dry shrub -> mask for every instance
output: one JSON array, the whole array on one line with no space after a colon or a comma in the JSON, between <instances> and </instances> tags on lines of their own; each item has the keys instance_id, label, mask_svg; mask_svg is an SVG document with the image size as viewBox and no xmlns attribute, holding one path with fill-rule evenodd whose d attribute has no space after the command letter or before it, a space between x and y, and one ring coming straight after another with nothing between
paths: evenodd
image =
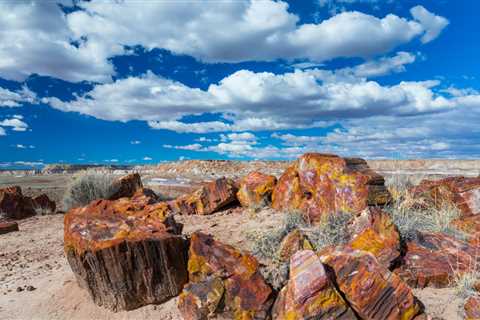
<instances>
[{"instance_id":1,"label":"dry shrub","mask_svg":"<svg viewBox=\"0 0 480 320\"><path fill-rule=\"evenodd\" d=\"M117 188L113 184L115 177L114 175L110 174L101 173L89 170L88 170L77 173L73 176L67 188L63 198L63 202L64 210L87 205L92 201L98 199L106 199L110 197L118 191Z\"/></svg>"}]
</instances>

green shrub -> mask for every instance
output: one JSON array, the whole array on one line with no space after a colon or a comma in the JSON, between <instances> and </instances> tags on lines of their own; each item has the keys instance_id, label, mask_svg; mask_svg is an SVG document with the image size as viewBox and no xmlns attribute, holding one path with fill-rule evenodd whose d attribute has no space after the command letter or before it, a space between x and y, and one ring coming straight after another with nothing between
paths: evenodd
<instances>
[{"instance_id":1,"label":"green shrub","mask_svg":"<svg viewBox=\"0 0 480 320\"><path fill-rule=\"evenodd\" d=\"M346 244L349 240L350 236L348 228L348 225L352 218L352 215L347 213L340 213L336 214L326 215L318 225L318 226L305 230L305 233L317 251L328 246Z\"/></svg>"},{"instance_id":2,"label":"green shrub","mask_svg":"<svg viewBox=\"0 0 480 320\"><path fill-rule=\"evenodd\" d=\"M113 183L115 176L111 174L100 173L92 171L83 171L72 176L72 180L67 187L63 200L64 210L87 205L92 201L98 199L106 199L112 196L117 190Z\"/></svg>"}]
</instances>

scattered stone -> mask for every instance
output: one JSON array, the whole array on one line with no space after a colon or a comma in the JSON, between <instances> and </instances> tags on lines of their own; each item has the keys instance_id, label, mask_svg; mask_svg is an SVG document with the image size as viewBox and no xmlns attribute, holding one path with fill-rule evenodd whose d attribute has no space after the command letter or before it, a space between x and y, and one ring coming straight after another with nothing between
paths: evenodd
<instances>
[{"instance_id":1,"label":"scattered stone","mask_svg":"<svg viewBox=\"0 0 480 320\"><path fill-rule=\"evenodd\" d=\"M402 265L394 271L398 275L412 287L416 287L420 288L429 287L444 288L452 285L456 273L468 272L480 265L480 257L478 254L478 248L473 246L466 242L442 233L418 233L416 239L407 242L406 247L406 253L402 260Z\"/></svg>"},{"instance_id":2,"label":"scattered stone","mask_svg":"<svg viewBox=\"0 0 480 320\"><path fill-rule=\"evenodd\" d=\"M321 261L332 269L335 275L335 280L340 290L349 304L362 319L370 319L374 320L389 319L412 319L420 313L421 307L411 290L399 277L377 262L377 259L371 254L367 252L358 250L351 250L343 248L321 257Z\"/></svg>"},{"instance_id":3,"label":"scattered stone","mask_svg":"<svg viewBox=\"0 0 480 320\"><path fill-rule=\"evenodd\" d=\"M12 232L19 231L18 223L17 222L9 221L0 221L0 235Z\"/></svg>"},{"instance_id":4,"label":"scattered stone","mask_svg":"<svg viewBox=\"0 0 480 320\"><path fill-rule=\"evenodd\" d=\"M236 200L237 187L235 183L232 179L222 178L211 182L202 187L191 194L184 195L171 202L170 205L174 211L180 214L191 215L195 214L206 215L211 214L235 202Z\"/></svg>"},{"instance_id":5,"label":"scattered stone","mask_svg":"<svg viewBox=\"0 0 480 320\"><path fill-rule=\"evenodd\" d=\"M26 288L27 291L33 291L37 289L33 286L31 284L30 286L29 284Z\"/></svg>"},{"instance_id":6,"label":"scattered stone","mask_svg":"<svg viewBox=\"0 0 480 320\"><path fill-rule=\"evenodd\" d=\"M240 203L243 207L252 208L257 208L262 207L271 203L271 197L272 193L277 181L276 177L272 175L267 175L257 171L252 172L243 178L240 182L239 190L237 193L237 197Z\"/></svg>"},{"instance_id":7,"label":"scattered stone","mask_svg":"<svg viewBox=\"0 0 480 320\"><path fill-rule=\"evenodd\" d=\"M73 209L64 216L64 239L66 256L80 286L87 290L95 303L115 311L132 309L151 303L161 303L179 294L188 279L187 268L187 258L188 242L180 235L181 227L172 218L164 215L165 203L137 207L125 198L116 201L104 200L93 201L88 207Z\"/></svg>"},{"instance_id":8,"label":"scattered stone","mask_svg":"<svg viewBox=\"0 0 480 320\"><path fill-rule=\"evenodd\" d=\"M367 206L383 205L389 202L391 197L384 184L384 178L370 169L364 159L342 158L335 155L308 153L302 156L289 167L280 178L273 192L272 199L272 207L278 210L291 211L300 210L306 213L310 221L314 223L321 221L322 217L327 214L344 213L360 214Z\"/></svg>"},{"instance_id":9,"label":"scattered stone","mask_svg":"<svg viewBox=\"0 0 480 320\"><path fill-rule=\"evenodd\" d=\"M465 319L468 320L476 320L480 319L480 297L478 296L470 296L466 301L464 305Z\"/></svg>"},{"instance_id":10,"label":"scattered stone","mask_svg":"<svg viewBox=\"0 0 480 320\"><path fill-rule=\"evenodd\" d=\"M343 319L348 320L357 318L354 313L331 282L326 273L324 267L315 253L311 250L297 251L292 257L290 261L290 278L287 285L281 290L275 302L272 312L272 318L278 320L301 319Z\"/></svg>"},{"instance_id":11,"label":"scattered stone","mask_svg":"<svg viewBox=\"0 0 480 320\"><path fill-rule=\"evenodd\" d=\"M214 277L207 277L204 281L196 283L190 283L185 286L182 293L180 294L178 302L178 307L184 319L185 320L200 320L207 319L213 316L217 310L224 294L224 290L225 290L223 282L220 278Z\"/></svg>"},{"instance_id":12,"label":"scattered stone","mask_svg":"<svg viewBox=\"0 0 480 320\"><path fill-rule=\"evenodd\" d=\"M110 200L114 200L125 197L132 197L135 193L139 189L143 188L143 186L140 175L137 173L133 173L119 178L113 182L113 189L117 191L108 199Z\"/></svg>"},{"instance_id":13,"label":"scattered stone","mask_svg":"<svg viewBox=\"0 0 480 320\"><path fill-rule=\"evenodd\" d=\"M0 211L2 214L3 218L18 219L22 219L31 216L35 215L36 213L33 207L33 200L29 197L24 196L20 187L18 186L14 186L0 189Z\"/></svg>"},{"instance_id":14,"label":"scattered stone","mask_svg":"<svg viewBox=\"0 0 480 320\"><path fill-rule=\"evenodd\" d=\"M389 268L400 256L400 236L397 228L387 213L378 208L370 208L363 211L361 215L356 218L353 224L353 235L349 245L353 250L361 250L369 252L375 256L380 264L387 268Z\"/></svg>"},{"instance_id":15,"label":"scattered stone","mask_svg":"<svg viewBox=\"0 0 480 320\"><path fill-rule=\"evenodd\" d=\"M16 292L22 292L24 289L21 287L17 287L16 290Z\"/></svg>"},{"instance_id":16,"label":"scattered stone","mask_svg":"<svg viewBox=\"0 0 480 320\"><path fill-rule=\"evenodd\" d=\"M48 196L46 194L42 194L38 196L33 198L33 202L34 208L36 212L42 215L48 214L52 214L56 212L56 204L54 201L50 200Z\"/></svg>"},{"instance_id":17,"label":"scattered stone","mask_svg":"<svg viewBox=\"0 0 480 320\"><path fill-rule=\"evenodd\" d=\"M313 250L313 246L311 244L305 236L300 230L296 229L286 235L282 240L279 247L278 256L281 261L290 261L291 256L293 256L297 251L304 250Z\"/></svg>"},{"instance_id":18,"label":"scattered stone","mask_svg":"<svg viewBox=\"0 0 480 320\"><path fill-rule=\"evenodd\" d=\"M199 297L199 293L193 293L196 284L200 284L197 288L197 292L214 291L218 293L219 289L212 288L212 284L221 280L224 288L224 309L219 311L228 311L233 313L235 319L266 319L272 302L271 297L272 290L266 283L259 270L259 263L253 256L247 253L243 254L234 248L214 240L212 236L197 232L191 236L188 265L189 279L191 286L187 286L188 290L182 294L182 298L179 307L186 319L203 319L211 309L201 307L207 304L208 299ZM188 305L193 301L201 301L200 306L195 309ZM195 318L188 318L195 313L200 310L203 317Z\"/></svg>"},{"instance_id":19,"label":"scattered stone","mask_svg":"<svg viewBox=\"0 0 480 320\"><path fill-rule=\"evenodd\" d=\"M476 178L460 177L450 177L438 180L424 180L417 186L411 189L410 191L415 201L414 203L416 207L421 208L435 207L440 208L447 206L455 206L460 210L463 216L470 216L480 214L480 177Z\"/></svg>"}]
</instances>

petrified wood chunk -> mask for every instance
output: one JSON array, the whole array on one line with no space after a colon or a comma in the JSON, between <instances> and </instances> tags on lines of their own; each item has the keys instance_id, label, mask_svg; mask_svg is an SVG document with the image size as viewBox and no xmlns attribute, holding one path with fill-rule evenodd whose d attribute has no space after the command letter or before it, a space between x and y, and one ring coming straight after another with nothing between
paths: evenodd
<instances>
[{"instance_id":1,"label":"petrified wood chunk","mask_svg":"<svg viewBox=\"0 0 480 320\"><path fill-rule=\"evenodd\" d=\"M480 297L476 296L470 296L466 301L464 305L465 316L465 320L476 320L480 319Z\"/></svg>"},{"instance_id":2,"label":"petrified wood chunk","mask_svg":"<svg viewBox=\"0 0 480 320\"><path fill-rule=\"evenodd\" d=\"M341 158L335 155L308 153L302 156L289 167L280 178L273 192L272 199L272 207L279 210L300 210L306 213L311 222L317 222L321 220L322 216L341 212L346 213L359 214L369 205L383 205L390 201L391 197L385 186L383 177L371 170L363 159Z\"/></svg>"},{"instance_id":3,"label":"petrified wood chunk","mask_svg":"<svg viewBox=\"0 0 480 320\"><path fill-rule=\"evenodd\" d=\"M109 199L114 200L124 197L132 197L137 190L143 188L143 186L140 175L137 173L133 173L119 178L114 181L112 187L115 192Z\"/></svg>"},{"instance_id":4,"label":"petrified wood chunk","mask_svg":"<svg viewBox=\"0 0 480 320\"><path fill-rule=\"evenodd\" d=\"M321 257L322 262L327 265L334 271L336 282L340 290L351 306L362 319L382 320L387 319L413 319L421 310L420 306L413 294L411 290L398 276L379 264L373 255L364 251L343 249L336 251Z\"/></svg>"},{"instance_id":5,"label":"petrified wood chunk","mask_svg":"<svg viewBox=\"0 0 480 320\"><path fill-rule=\"evenodd\" d=\"M214 278L221 280L225 289L224 297L224 311L232 311L235 319L264 319L268 316L268 311L271 305L271 289L266 283L259 270L259 265L256 259L248 253L243 254L234 248L214 240L212 236L197 232L191 236L190 245L188 267L190 283L195 283L204 284ZM189 309L180 305L180 310L184 312ZM188 291L185 295L189 295Z\"/></svg>"},{"instance_id":6,"label":"petrified wood chunk","mask_svg":"<svg viewBox=\"0 0 480 320\"><path fill-rule=\"evenodd\" d=\"M263 174L263 173L255 171L250 173L246 176L240 181L239 191L237 193L237 197L240 203L244 207L248 207L255 208L270 204L271 200L271 195L276 184L277 180L275 176Z\"/></svg>"},{"instance_id":7,"label":"petrified wood chunk","mask_svg":"<svg viewBox=\"0 0 480 320\"><path fill-rule=\"evenodd\" d=\"M31 216L35 215L36 213L33 207L33 200L29 197L23 195L20 186L13 186L1 189L0 190L0 216L3 216L4 218L17 219L22 219Z\"/></svg>"},{"instance_id":8,"label":"petrified wood chunk","mask_svg":"<svg viewBox=\"0 0 480 320\"><path fill-rule=\"evenodd\" d=\"M366 210L359 216L355 218L352 229L352 238L348 245L351 249L367 251L373 254L381 265L388 268L400 257L400 235L390 216L385 212L378 208L370 208Z\"/></svg>"},{"instance_id":9,"label":"petrified wood chunk","mask_svg":"<svg viewBox=\"0 0 480 320\"><path fill-rule=\"evenodd\" d=\"M17 222L9 221L0 221L0 235L12 232L19 231L18 224Z\"/></svg>"},{"instance_id":10,"label":"petrified wood chunk","mask_svg":"<svg viewBox=\"0 0 480 320\"><path fill-rule=\"evenodd\" d=\"M303 250L313 250L313 246L303 233L298 229L294 229L285 236L282 240L279 247L278 252L278 258L282 261L288 262L293 255L298 251Z\"/></svg>"},{"instance_id":11,"label":"petrified wood chunk","mask_svg":"<svg viewBox=\"0 0 480 320\"><path fill-rule=\"evenodd\" d=\"M150 303L161 303L179 294L188 279L187 268L187 256L188 242L178 234L181 229L172 218L162 218L162 203L147 206L138 212L127 205L127 198L115 201L103 200L93 202L89 207L73 209L64 217L64 232L65 252L69 263L81 287L87 289L95 303L115 311L133 309Z\"/></svg>"},{"instance_id":12,"label":"petrified wood chunk","mask_svg":"<svg viewBox=\"0 0 480 320\"><path fill-rule=\"evenodd\" d=\"M178 300L178 307L184 319L185 320L206 320L214 315L218 308L224 294L224 286L223 281L219 278L213 276L211 277L207 277L204 281L196 283L192 282L186 285Z\"/></svg>"},{"instance_id":13,"label":"petrified wood chunk","mask_svg":"<svg viewBox=\"0 0 480 320\"><path fill-rule=\"evenodd\" d=\"M287 284L280 292L274 305L272 313L272 317L277 320L306 319L342 319L346 320L357 319L354 313L350 308L331 282L326 273L324 267L315 253L311 250L297 251L292 257L290 261L290 278Z\"/></svg>"},{"instance_id":14,"label":"petrified wood chunk","mask_svg":"<svg viewBox=\"0 0 480 320\"><path fill-rule=\"evenodd\" d=\"M417 186L411 189L410 191L416 201L415 204L419 207L435 207L440 208L443 206L455 206L461 211L463 216L468 216L480 214L480 178L454 177L451 177L438 180L424 180Z\"/></svg>"},{"instance_id":15,"label":"petrified wood chunk","mask_svg":"<svg viewBox=\"0 0 480 320\"><path fill-rule=\"evenodd\" d=\"M52 200L50 200L48 196L46 194L42 194L38 196L33 198L33 202L35 211L38 213L42 214L42 215L55 213L56 209L56 203Z\"/></svg>"},{"instance_id":16,"label":"petrified wood chunk","mask_svg":"<svg viewBox=\"0 0 480 320\"><path fill-rule=\"evenodd\" d=\"M478 254L478 248L473 246L468 243L442 233L418 233L417 238L406 243L406 253L402 261L402 265L394 271L412 287L436 287L440 288L452 285L456 273L472 271L480 265L480 257Z\"/></svg>"},{"instance_id":17,"label":"petrified wood chunk","mask_svg":"<svg viewBox=\"0 0 480 320\"><path fill-rule=\"evenodd\" d=\"M222 178L211 182L202 187L191 194L188 194L180 197L171 203L171 206L174 211L183 214L190 215L195 214L206 215L211 214L228 205L236 201L236 197L237 187L235 183L232 179Z\"/></svg>"}]
</instances>

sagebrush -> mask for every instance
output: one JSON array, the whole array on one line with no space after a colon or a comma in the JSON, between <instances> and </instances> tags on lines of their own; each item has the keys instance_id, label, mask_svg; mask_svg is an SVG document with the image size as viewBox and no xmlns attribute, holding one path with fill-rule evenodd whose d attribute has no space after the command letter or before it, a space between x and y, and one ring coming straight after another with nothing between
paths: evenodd
<instances>
[{"instance_id":1,"label":"sagebrush","mask_svg":"<svg viewBox=\"0 0 480 320\"><path fill-rule=\"evenodd\" d=\"M65 210L86 205L92 201L98 199L108 199L118 191L116 186L113 183L115 179L115 176L111 174L101 173L90 171L83 171L73 176L71 181L68 185L63 200L63 205Z\"/></svg>"}]
</instances>

